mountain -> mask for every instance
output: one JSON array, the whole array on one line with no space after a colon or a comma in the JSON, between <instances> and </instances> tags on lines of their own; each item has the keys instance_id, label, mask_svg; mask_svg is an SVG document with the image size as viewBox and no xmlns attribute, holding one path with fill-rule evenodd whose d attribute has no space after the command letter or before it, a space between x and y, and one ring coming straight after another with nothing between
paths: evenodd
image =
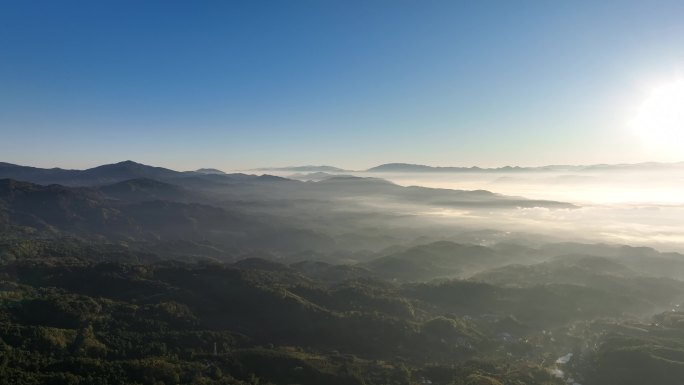
<instances>
[{"instance_id":1,"label":"mountain","mask_svg":"<svg viewBox=\"0 0 684 385\"><path fill-rule=\"evenodd\" d=\"M192 202L190 201L200 202L205 199L201 195L182 187L148 178L137 178L102 186L96 188L110 198L119 200L132 202L137 201L164 200L183 202Z\"/></svg>"},{"instance_id":2,"label":"mountain","mask_svg":"<svg viewBox=\"0 0 684 385\"><path fill-rule=\"evenodd\" d=\"M342 172L347 170L335 167L323 165L319 166L311 165L305 166L299 166L279 167L275 167L257 168L252 171L279 171L302 172Z\"/></svg>"},{"instance_id":3,"label":"mountain","mask_svg":"<svg viewBox=\"0 0 684 385\"><path fill-rule=\"evenodd\" d=\"M462 167L436 167L416 164L398 163L387 163L389 164L384 164L365 170L368 172L444 172L475 171L481 171L482 169L475 167L470 168Z\"/></svg>"},{"instance_id":4,"label":"mountain","mask_svg":"<svg viewBox=\"0 0 684 385\"><path fill-rule=\"evenodd\" d=\"M183 173L165 168L145 165L128 160L114 164L109 164L96 167L82 171L81 176L86 183L82 184L98 184L113 183L125 180L142 178L163 180L165 179L177 177Z\"/></svg>"},{"instance_id":5,"label":"mountain","mask_svg":"<svg viewBox=\"0 0 684 385\"><path fill-rule=\"evenodd\" d=\"M475 272L502 265L507 262L506 256L498 253L494 250L485 246L460 244L446 241L441 241L417 246L370 261L366 267L379 276L390 280L409 281L419 281L443 278L463 277Z\"/></svg>"},{"instance_id":6,"label":"mountain","mask_svg":"<svg viewBox=\"0 0 684 385\"><path fill-rule=\"evenodd\" d=\"M275 180L280 177L266 175L228 174L216 169L203 168L196 171L182 172L160 167L145 165L128 160L117 163L103 165L84 170L76 170L56 168L39 168L0 162L0 179L11 179L45 185L58 184L65 186L94 186L110 184L133 179L151 179L174 184L190 184L194 181L200 184L214 183L223 184L248 180L256 181ZM650 163L607 165L609 164L578 166L558 165L538 167L513 167L509 166L497 168L463 167L436 167L423 165L400 163L390 163L371 168L365 171L371 173L387 172L394 173L421 173L438 172L449 173L478 172L540 172L563 171L639 171L684 170L684 162L676 163ZM346 170L330 166L295 166L278 168L261 168L254 171L282 171L312 174L297 174L292 178L303 180L318 180L331 179L324 173L338 173ZM345 175L330 174L334 177L352 177Z\"/></svg>"},{"instance_id":7,"label":"mountain","mask_svg":"<svg viewBox=\"0 0 684 385\"><path fill-rule=\"evenodd\" d=\"M206 174L214 174L225 175L226 173L220 170L212 168L202 168L197 170L196 169L195 173Z\"/></svg>"},{"instance_id":8,"label":"mountain","mask_svg":"<svg viewBox=\"0 0 684 385\"><path fill-rule=\"evenodd\" d=\"M218 186L223 186L250 181L259 182L287 179L268 175L226 174L219 170L209 169L202 169L198 171L182 172L169 169L141 164L129 160L113 164L107 164L84 170L45 169L4 163L0 163L0 179L10 179L44 185L57 184L65 186L86 186L90 187L107 185L132 180L148 180L152 180L190 188L210 188Z\"/></svg>"},{"instance_id":9,"label":"mountain","mask_svg":"<svg viewBox=\"0 0 684 385\"><path fill-rule=\"evenodd\" d=\"M36 259L34 263L20 261L0 266L6 297L0 304L0 340L5 366L0 376L7 384L177 384L246 385L250 384L355 385L449 384L488 385L507 384L560 385L566 382L553 378L544 362L564 349L595 340L592 335L571 339L558 327L575 321L580 337L582 321L615 316L630 310L630 301L592 289L568 286L545 286L527 290L460 281L437 284L398 285L372 278L328 281L307 277L288 267L253 259L232 265L212 263L168 263L150 264L109 262L60 264L53 259ZM653 353L675 357L669 350L661 349ZM662 367L677 367L678 361L668 360ZM616 365L608 362L600 370L609 370Z\"/></svg>"},{"instance_id":10,"label":"mountain","mask_svg":"<svg viewBox=\"0 0 684 385\"><path fill-rule=\"evenodd\" d=\"M74 233L102 230L107 226L116 227L121 220L120 211L106 203L106 199L100 191L84 188L71 188L58 185L42 186L3 178L0 182L0 218L5 218L5 229L20 228L31 228L35 231L50 233L59 233L63 231Z\"/></svg>"},{"instance_id":11,"label":"mountain","mask_svg":"<svg viewBox=\"0 0 684 385\"><path fill-rule=\"evenodd\" d=\"M559 208L577 208L572 204L564 202L541 200L531 200L524 198L501 195L484 190L459 190L430 188L414 186L403 187L383 179L377 178L367 178L352 176L336 176L316 182L311 182L306 184L310 191L315 191L328 197L361 198L376 198L408 204L425 204L435 206L473 208L483 207L496 208L536 207Z\"/></svg>"},{"instance_id":12,"label":"mountain","mask_svg":"<svg viewBox=\"0 0 684 385\"><path fill-rule=\"evenodd\" d=\"M156 200L128 202L109 199L106 194L131 194L131 186L147 185L147 191L167 191L168 186L145 180L138 180L106 187L102 190L91 188L54 185L45 186L11 180L3 178L0 182L0 228L4 227L8 233L27 231L47 235L67 235L113 239L231 239L254 227L255 221L244 216L213 206Z\"/></svg>"},{"instance_id":13,"label":"mountain","mask_svg":"<svg viewBox=\"0 0 684 385\"><path fill-rule=\"evenodd\" d=\"M112 198L128 200L143 200L158 199L184 202L197 201L214 204L218 201L235 200L298 200L307 199L328 200L340 198L374 198L394 200L404 203L457 207L483 207L502 208L529 207L574 208L570 203L528 199L501 195L482 190L472 191L426 188L414 186L404 187L379 178L367 178L345 175L323 175L319 173L313 175L322 178L315 182L304 182L272 175L226 174L199 172L181 172L159 167L150 166L130 161L125 161L84 170L44 169L1 163L0 168L0 177L44 185L57 184L65 186L101 187L103 192Z\"/></svg>"},{"instance_id":14,"label":"mountain","mask_svg":"<svg viewBox=\"0 0 684 385\"><path fill-rule=\"evenodd\" d=\"M606 170L613 171L651 171L684 169L684 162L669 163L649 162L642 162L644 163L628 164L601 164L582 166L583 170L592 171L602 171Z\"/></svg>"},{"instance_id":15,"label":"mountain","mask_svg":"<svg viewBox=\"0 0 684 385\"><path fill-rule=\"evenodd\" d=\"M425 210L426 205L467 207L469 212L508 215L493 208L513 209L535 205L556 208L574 207L568 203L530 200L481 190L469 191L400 186L383 179L338 175L306 182L268 175L186 173L127 162L85 170L44 170L4 164L0 166L24 175L98 184L78 187L0 179L0 357L0 383L23 384L270 384L334 385L481 384L561 385L570 382L552 375L558 369L584 384L677 384L684 371L684 314L677 311L684 296L684 255L641 247L572 243L545 244L535 235L520 243L520 234L457 225L441 227L413 212ZM566 357L574 355L570 365L558 364L556 357ZM131 175L156 175L104 183Z\"/></svg>"},{"instance_id":16,"label":"mountain","mask_svg":"<svg viewBox=\"0 0 684 385\"><path fill-rule=\"evenodd\" d=\"M113 164L104 165L84 170L67 170L58 168L46 169L16 165L5 163L0 163L0 179L6 178L46 185L51 184L58 184L66 186L93 186L119 182L130 179L145 178L162 180L182 176L186 174L173 170L141 164L129 160Z\"/></svg>"},{"instance_id":17,"label":"mountain","mask_svg":"<svg viewBox=\"0 0 684 385\"><path fill-rule=\"evenodd\" d=\"M308 181L319 181L336 177L350 177L350 175L337 174L333 174L324 172L314 172L312 173L296 173L288 176L288 178L297 180Z\"/></svg>"},{"instance_id":18,"label":"mountain","mask_svg":"<svg viewBox=\"0 0 684 385\"><path fill-rule=\"evenodd\" d=\"M402 163L389 163L380 165L366 170L366 172L416 173L425 172L461 173L466 172L540 172L563 171L645 171L671 170L675 169L684 170L684 162L672 163L644 162L645 163L627 164L608 164L586 165L554 165L534 167L507 166L495 168L484 168L475 166L471 167L444 167Z\"/></svg>"},{"instance_id":19,"label":"mountain","mask_svg":"<svg viewBox=\"0 0 684 385\"><path fill-rule=\"evenodd\" d=\"M12 164L8 163L0 162L0 179L6 178L44 184L57 183L61 180L65 180L79 172L76 170L67 170L59 168L46 169Z\"/></svg>"}]
</instances>

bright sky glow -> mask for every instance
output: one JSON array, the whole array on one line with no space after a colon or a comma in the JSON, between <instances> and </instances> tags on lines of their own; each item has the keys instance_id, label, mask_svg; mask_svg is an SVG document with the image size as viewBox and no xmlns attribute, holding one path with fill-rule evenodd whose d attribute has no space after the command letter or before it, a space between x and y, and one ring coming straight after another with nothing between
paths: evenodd
<instances>
[{"instance_id":1,"label":"bright sky glow","mask_svg":"<svg viewBox=\"0 0 684 385\"><path fill-rule=\"evenodd\" d=\"M640 107L633 123L635 129L652 151L669 153L684 156L684 80L679 80L655 88Z\"/></svg>"}]
</instances>

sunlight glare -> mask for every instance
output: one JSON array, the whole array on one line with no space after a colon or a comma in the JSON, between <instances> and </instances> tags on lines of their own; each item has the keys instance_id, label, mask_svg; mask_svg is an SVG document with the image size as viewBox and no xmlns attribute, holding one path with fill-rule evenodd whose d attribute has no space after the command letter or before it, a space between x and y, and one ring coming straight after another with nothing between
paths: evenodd
<instances>
[{"instance_id":1,"label":"sunlight glare","mask_svg":"<svg viewBox=\"0 0 684 385\"><path fill-rule=\"evenodd\" d=\"M641 105L632 123L637 133L648 147L655 151L678 153L684 152L684 80L680 79L672 83L655 88Z\"/></svg>"}]
</instances>

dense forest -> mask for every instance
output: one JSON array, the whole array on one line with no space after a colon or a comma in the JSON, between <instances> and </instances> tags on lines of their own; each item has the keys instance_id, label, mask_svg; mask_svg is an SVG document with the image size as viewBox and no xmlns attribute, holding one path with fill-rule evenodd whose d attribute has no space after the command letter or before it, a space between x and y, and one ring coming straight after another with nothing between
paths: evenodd
<instances>
[{"instance_id":1,"label":"dense forest","mask_svg":"<svg viewBox=\"0 0 684 385\"><path fill-rule=\"evenodd\" d=\"M406 199L429 207L447 199L446 204L504 210L513 202L542 203L480 191L410 189L373 178L341 178L311 183L266 176L189 174L124 162L98 171L68 172L2 166L15 179L0 180L0 382L6 384L241 384L491 385L578 384L584 385L677 384L684 373L684 313L678 310L684 295L684 255L640 247L534 239L526 234L443 226L391 209L349 203L351 198L370 197L397 204ZM64 184L39 184L56 178ZM564 207L562 202L545 202L549 205Z\"/></svg>"},{"instance_id":2,"label":"dense forest","mask_svg":"<svg viewBox=\"0 0 684 385\"><path fill-rule=\"evenodd\" d=\"M684 283L676 280L628 277L607 270L616 267L607 260L581 259L567 267L547 262L528 268L545 272L511 271L508 278L496 270L470 280L450 280L428 283L386 281L365 270L356 272L343 267L321 263L282 264L254 257L230 264L211 261L183 262L167 260L144 262L138 253L109 245L95 245L69 238L46 241L6 241L1 244L0 362L0 378L6 384L322 384L560 384L569 378L581 384L642 384L659 375L664 383L679 376L684 349L684 314L674 310L655 315L650 323L639 322L636 315L646 306L664 306L681 296ZM568 283L530 282L530 274L553 281L552 273L585 282ZM509 285L501 281L523 279L515 274L523 274L528 285ZM572 353L572 360L564 363L559 358ZM596 271L597 264L605 264L604 271Z\"/></svg>"}]
</instances>

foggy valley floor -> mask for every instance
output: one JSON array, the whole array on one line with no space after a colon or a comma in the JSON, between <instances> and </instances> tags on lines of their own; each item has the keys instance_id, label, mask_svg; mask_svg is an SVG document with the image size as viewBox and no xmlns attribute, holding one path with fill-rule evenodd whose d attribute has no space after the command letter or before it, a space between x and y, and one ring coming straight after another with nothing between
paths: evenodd
<instances>
[{"instance_id":1,"label":"foggy valley floor","mask_svg":"<svg viewBox=\"0 0 684 385\"><path fill-rule=\"evenodd\" d=\"M420 172L348 171L333 168L261 170L256 174L204 170L181 172L127 161L84 170L45 169L0 163L0 382L10 384L505 384L679 384L684 371L684 266L682 216L682 168L669 165L650 165L648 170L610 167L535 171Z\"/></svg>"}]
</instances>

